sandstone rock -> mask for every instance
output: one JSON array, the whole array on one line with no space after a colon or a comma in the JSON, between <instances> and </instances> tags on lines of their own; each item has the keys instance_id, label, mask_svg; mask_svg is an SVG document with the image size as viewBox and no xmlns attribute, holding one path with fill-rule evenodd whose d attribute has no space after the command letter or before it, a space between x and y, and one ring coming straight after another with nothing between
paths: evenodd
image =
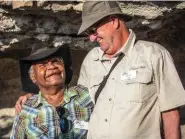
<instances>
[{"instance_id":1,"label":"sandstone rock","mask_svg":"<svg viewBox=\"0 0 185 139\"><path fill-rule=\"evenodd\" d=\"M4 17L1 17L0 24L0 31L3 31L8 30L13 28L15 24L11 17L6 16L2 16Z\"/></svg>"},{"instance_id":2,"label":"sandstone rock","mask_svg":"<svg viewBox=\"0 0 185 139\"><path fill-rule=\"evenodd\" d=\"M15 9L25 7L32 7L33 6L33 2L31 1L12 1L12 5L13 9Z\"/></svg>"},{"instance_id":3,"label":"sandstone rock","mask_svg":"<svg viewBox=\"0 0 185 139\"><path fill-rule=\"evenodd\" d=\"M183 2L179 4L175 7L178 9L185 9L185 2Z\"/></svg>"}]
</instances>

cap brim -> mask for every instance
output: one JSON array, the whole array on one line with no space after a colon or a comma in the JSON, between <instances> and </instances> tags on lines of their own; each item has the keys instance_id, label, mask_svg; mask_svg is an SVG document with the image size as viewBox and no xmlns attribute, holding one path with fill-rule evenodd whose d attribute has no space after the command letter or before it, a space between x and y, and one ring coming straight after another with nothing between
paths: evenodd
<instances>
[{"instance_id":1,"label":"cap brim","mask_svg":"<svg viewBox=\"0 0 185 139\"><path fill-rule=\"evenodd\" d=\"M78 35L82 34L82 33L90 27L98 22L102 19L110 15L120 15L125 22L128 22L132 20L132 17L131 16L118 12L120 13L114 12L116 13L106 14L103 16L97 17L90 20L82 21L82 24L78 32Z\"/></svg>"}]
</instances>

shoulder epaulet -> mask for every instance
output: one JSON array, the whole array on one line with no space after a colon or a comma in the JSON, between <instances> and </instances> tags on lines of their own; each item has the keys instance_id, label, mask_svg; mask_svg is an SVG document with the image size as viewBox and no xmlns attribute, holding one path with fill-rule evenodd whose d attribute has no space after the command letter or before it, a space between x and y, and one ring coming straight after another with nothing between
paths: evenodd
<instances>
[{"instance_id":1,"label":"shoulder epaulet","mask_svg":"<svg viewBox=\"0 0 185 139\"><path fill-rule=\"evenodd\" d=\"M93 103L89 94L88 90L89 89L81 85L76 85L78 86L73 86L72 89L75 90L78 94L79 95L75 98L78 103L81 107L93 107Z\"/></svg>"},{"instance_id":2,"label":"shoulder epaulet","mask_svg":"<svg viewBox=\"0 0 185 139\"><path fill-rule=\"evenodd\" d=\"M35 106L36 102L37 104L38 99L38 95L34 95L28 99L24 104L25 105L31 107Z\"/></svg>"}]
</instances>

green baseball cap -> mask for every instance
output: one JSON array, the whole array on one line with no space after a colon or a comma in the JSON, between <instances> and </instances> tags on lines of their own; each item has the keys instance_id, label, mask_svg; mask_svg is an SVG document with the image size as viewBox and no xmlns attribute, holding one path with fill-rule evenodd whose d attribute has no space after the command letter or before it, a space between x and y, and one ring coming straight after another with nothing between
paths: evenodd
<instances>
[{"instance_id":1,"label":"green baseball cap","mask_svg":"<svg viewBox=\"0 0 185 139\"><path fill-rule=\"evenodd\" d=\"M84 3L82 13L82 23L80 28L78 32L78 35L82 33L86 30L93 25L98 22L105 17L109 16L110 15L118 15L126 22L130 21L132 20L132 16L122 13L122 12L117 2L115 1L87 1L85 2Z\"/></svg>"}]
</instances>

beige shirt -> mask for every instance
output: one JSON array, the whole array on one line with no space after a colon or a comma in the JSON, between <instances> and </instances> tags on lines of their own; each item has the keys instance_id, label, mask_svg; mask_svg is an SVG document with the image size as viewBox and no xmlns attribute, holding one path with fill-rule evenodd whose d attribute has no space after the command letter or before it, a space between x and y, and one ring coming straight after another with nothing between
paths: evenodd
<instances>
[{"instance_id":1,"label":"beige shirt","mask_svg":"<svg viewBox=\"0 0 185 139\"><path fill-rule=\"evenodd\" d=\"M89 125L88 138L91 139L161 139L160 133L161 123L161 112L181 106L185 104L185 92L182 85L172 59L168 51L160 45L156 43L144 41L139 41L135 42L135 34L130 29L130 35L128 41L118 53L122 51L125 55L112 72L105 86L100 95L93 111ZM83 62L78 83L88 87L90 95L93 100L96 91L103 78L108 72L117 57L117 53L112 59L105 58L100 48L94 48L87 55Z\"/></svg>"}]
</instances>

